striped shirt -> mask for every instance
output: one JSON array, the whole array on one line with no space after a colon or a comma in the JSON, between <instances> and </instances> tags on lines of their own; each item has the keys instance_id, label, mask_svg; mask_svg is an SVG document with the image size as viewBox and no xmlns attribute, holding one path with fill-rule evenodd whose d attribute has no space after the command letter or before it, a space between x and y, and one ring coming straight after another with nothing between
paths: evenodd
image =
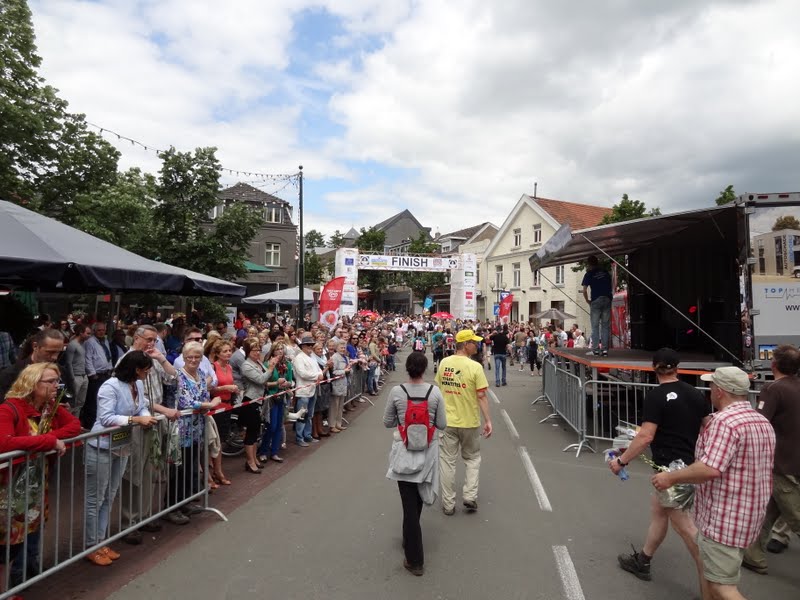
<instances>
[{"instance_id":1,"label":"striped shirt","mask_svg":"<svg viewBox=\"0 0 800 600\"><path fill-rule=\"evenodd\" d=\"M767 419L753 409L748 401L739 401L714 414L706 428L701 432L696 445L696 459L721 472L721 476L697 486L695 504L695 523L704 536L726 546L746 548L758 537L772 491L772 473L776 439L773 428Z\"/></svg>"}]
</instances>

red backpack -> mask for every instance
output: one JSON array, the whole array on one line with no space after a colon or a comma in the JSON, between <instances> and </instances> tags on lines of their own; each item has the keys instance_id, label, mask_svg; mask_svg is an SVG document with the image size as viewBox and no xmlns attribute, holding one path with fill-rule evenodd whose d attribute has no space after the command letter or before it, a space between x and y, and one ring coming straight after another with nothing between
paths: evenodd
<instances>
[{"instance_id":1,"label":"red backpack","mask_svg":"<svg viewBox=\"0 0 800 600\"><path fill-rule=\"evenodd\" d=\"M404 443L408 450L415 451L424 450L430 445L436 428L430 421L428 409L428 399L434 386L430 386L424 398L412 398L405 387L401 384L400 388L407 394L407 403L405 415L405 424L398 424L398 430Z\"/></svg>"}]
</instances>

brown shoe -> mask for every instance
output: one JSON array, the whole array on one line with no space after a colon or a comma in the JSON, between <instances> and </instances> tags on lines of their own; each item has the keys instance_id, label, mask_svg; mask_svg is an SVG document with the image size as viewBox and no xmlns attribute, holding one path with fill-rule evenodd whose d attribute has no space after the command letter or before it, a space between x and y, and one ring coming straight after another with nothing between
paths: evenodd
<instances>
[{"instance_id":1,"label":"brown shoe","mask_svg":"<svg viewBox=\"0 0 800 600\"><path fill-rule=\"evenodd\" d=\"M106 546L97 551L102 553L112 561L119 559L121 555L117 552Z\"/></svg>"},{"instance_id":2,"label":"brown shoe","mask_svg":"<svg viewBox=\"0 0 800 600\"><path fill-rule=\"evenodd\" d=\"M98 566L108 566L112 564L111 559L106 556L101 550L99 550L86 556L87 560Z\"/></svg>"}]
</instances>

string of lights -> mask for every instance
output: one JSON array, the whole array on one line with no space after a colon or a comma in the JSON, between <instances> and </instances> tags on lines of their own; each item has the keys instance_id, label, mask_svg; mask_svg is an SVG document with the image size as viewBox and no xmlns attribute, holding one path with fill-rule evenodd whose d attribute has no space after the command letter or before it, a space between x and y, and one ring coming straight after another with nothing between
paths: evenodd
<instances>
[{"instance_id":1,"label":"string of lights","mask_svg":"<svg viewBox=\"0 0 800 600\"><path fill-rule=\"evenodd\" d=\"M299 174L277 174L265 173L228 168L223 166L220 170L229 174L239 176L255 177L257 181L268 183L283 181L288 182L279 191L283 189L291 183L296 183ZM157 155L165 151L156 147L119 133L111 129L86 121L86 125L98 131L101 136L107 134L115 137L119 140L129 142L133 146L137 146L149 152L153 152Z\"/></svg>"}]
</instances>

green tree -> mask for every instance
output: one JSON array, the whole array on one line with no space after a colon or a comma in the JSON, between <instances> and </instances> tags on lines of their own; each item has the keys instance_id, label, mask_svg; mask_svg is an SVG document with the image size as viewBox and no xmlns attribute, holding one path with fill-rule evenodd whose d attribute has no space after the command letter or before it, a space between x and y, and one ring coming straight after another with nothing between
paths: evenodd
<instances>
[{"instance_id":1,"label":"green tree","mask_svg":"<svg viewBox=\"0 0 800 600\"><path fill-rule=\"evenodd\" d=\"M97 135L88 131L83 115L68 114L67 102L57 96L57 90L47 85L38 72L42 62L37 52L30 10L25 0L6 0L0 4L0 65L3 70L0 79L0 196L71 224L76 213L70 209L77 194L93 191L98 185L112 183L116 176L119 152Z\"/></svg>"},{"instance_id":2,"label":"green tree","mask_svg":"<svg viewBox=\"0 0 800 600\"><path fill-rule=\"evenodd\" d=\"M167 263L225 279L232 280L246 275L245 262L249 255L249 245L260 225L258 210L243 203L234 203L227 206L223 214L209 224L208 213L218 204L220 165L215 156L216 148L198 148L193 152L178 152L172 148L160 155L163 162L156 188L158 202L153 211L154 225L159 241L159 259Z\"/></svg>"},{"instance_id":3,"label":"green tree","mask_svg":"<svg viewBox=\"0 0 800 600\"><path fill-rule=\"evenodd\" d=\"M341 248L345 242L344 238L344 234L337 229L329 238L329 245L334 248Z\"/></svg>"},{"instance_id":4,"label":"green tree","mask_svg":"<svg viewBox=\"0 0 800 600\"><path fill-rule=\"evenodd\" d=\"M317 284L322 283L323 277L323 266L319 256L316 252L305 252L304 271L305 284Z\"/></svg>"},{"instance_id":5,"label":"green tree","mask_svg":"<svg viewBox=\"0 0 800 600\"><path fill-rule=\"evenodd\" d=\"M361 227L360 234L356 241L356 246L360 252L368 253L370 252L383 253L385 244L385 232L377 230L372 226L368 229ZM382 271L369 271L359 271L359 287L365 287L376 293L383 291L386 287L390 279L389 273Z\"/></svg>"},{"instance_id":6,"label":"green tree","mask_svg":"<svg viewBox=\"0 0 800 600\"><path fill-rule=\"evenodd\" d=\"M785 215L777 218L772 228L773 231L777 231L785 229L800 230L800 222L795 216L791 215Z\"/></svg>"},{"instance_id":7,"label":"green tree","mask_svg":"<svg viewBox=\"0 0 800 600\"><path fill-rule=\"evenodd\" d=\"M312 229L305 233L304 240L306 249L311 249L325 246L325 239L323 234L315 229Z\"/></svg>"},{"instance_id":8,"label":"green tree","mask_svg":"<svg viewBox=\"0 0 800 600\"><path fill-rule=\"evenodd\" d=\"M627 194L623 194L621 201L613 206L611 213L604 215L599 225L603 225L613 223L626 221L640 218L661 215L659 208L654 208L648 211L644 203L638 200L630 200Z\"/></svg>"},{"instance_id":9,"label":"green tree","mask_svg":"<svg viewBox=\"0 0 800 600\"><path fill-rule=\"evenodd\" d=\"M409 287L417 299L424 299L434 288L445 285L445 273L417 272L409 272L404 274L404 284ZM439 246L432 242L428 241L426 234L420 231L418 238L412 241L409 247L408 254L432 254L438 252Z\"/></svg>"},{"instance_id":10,"label":"green tree","mask_svg":"<svg viewBox=\"0 0 800 600\"><path fill-rule=\"evenodd\" d=\"M729 185L722 191L720 191L720 195L715 199L716 205L721 206L733 202L737 199L734 189L733 185Z\"/></svg>"},{"instance_id":11,"label":"green tree","mask_svg":"<svg viewBox=\"0 0 800 600\"><path fill-rule=\"evenodd\" d=\"M160 242L156 239L153 223L153 211L156 204L156 183L153 175L143 174L137 167L119 175L113 184L104 184L92 192L77 195L74 205L74 226L90 234L143 256L153 258L160 254Z\"/></svg>"}]
</instances>

